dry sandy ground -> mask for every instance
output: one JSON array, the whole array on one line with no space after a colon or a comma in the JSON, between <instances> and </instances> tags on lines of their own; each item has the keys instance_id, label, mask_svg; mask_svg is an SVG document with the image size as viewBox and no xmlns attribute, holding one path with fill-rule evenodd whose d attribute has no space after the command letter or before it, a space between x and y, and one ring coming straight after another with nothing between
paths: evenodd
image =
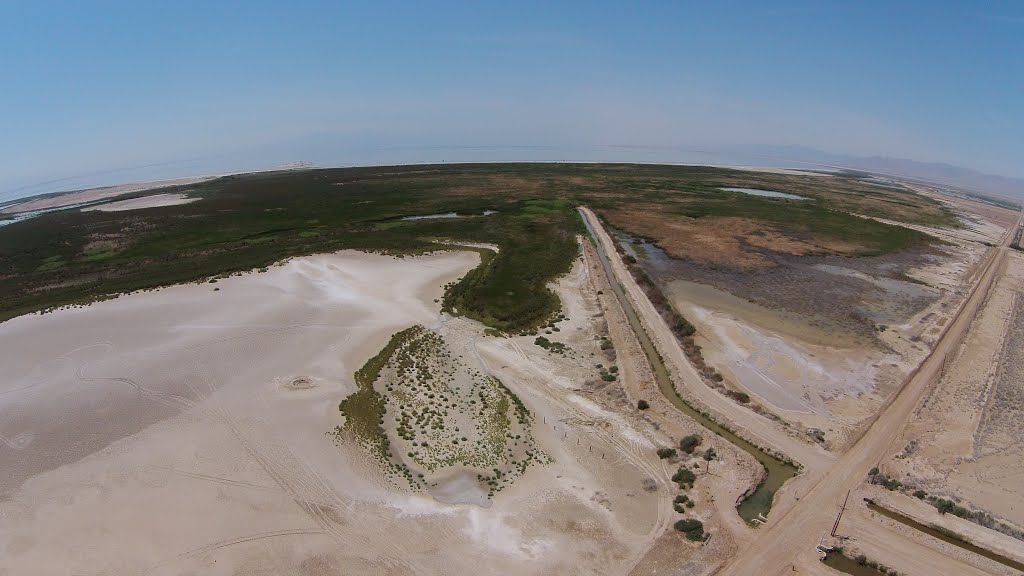
<instances>
[{"instance_id":1,"label":"dry sandy ground","mask_svg":"<svg viewBox=\"0 0 1024 576\"><path fill-rule=\"evenodd\" d=\"M844 543L852 549L860 545L858 534L870 540L896 538L902 541L911 541L910 547L926 546L956 560L994 574L1018 574L1018 572L999 563L931 537L925 536L918 531L870 510L864 504L862 500L866 497L887 508L896 510L923 524L941 527L967 538L971 542L1020 562L1024 562L1024 544L1010 536L996 532L950 514L940 515L932 505L897 491L889 491L879 486L865 484L852 493L850 500L853 504L848 510L852 514L844 516L842 534L850 537ZM897 547L887 543L883 546L874 545L870 551L875 556Z\"/></svg>"},{"instance_id":2,"label":"dry sandy ground","mask_svg":"<svg viewBox=\"0 0 1024 576\"><path fill-rule=\"evenodd\" d=\"M722 574L818 574L831 572L818 562L814 546L828 530L847 492L862 484L868 470L883 457L901 433L910 414L941 371L945 355L958 347L991 287L1007 251L1005 246L991 250L971 278L976 288L968 291L960 312L954 315L935 344L935 353L928 356L898 394L893 396L870 426L842 456L831 463L768 428L751 433L766 444L790 453L807 466L807 471L786 485L778 497L767 525L757 530L749 544L741 547L730 557ZM889 565L914 574L985 574L987 570L951 557L941 550L922 545L915 534L886 538L886 532L865 527L862 519L853 518L844 532L857 538L858 545ZM621 259L612 255L613 267L638 307L645 324L649 326L667 360L678 368L686 369L673 350L663 345L670 336L661 336L660 318L632 293L639 290L622 269ZM720 405L712 396L707 401L745 429L744 415ZM684 379L683 385L696 397L706 397L692 379ZM598 227L599 240L611 248L613 240ZM597 225L592 213L583 208L583 213Z\"/></svg>"},{"instance_id":3,"label":"dry sandy ground","mask_svg":"<svg viewBox=\"0 0 1024 576\"><path fill-rule=\"evenodd\" d=\"M134 192L198 183L216 178L215 176L203 176L148 182L128 184L84 190L60 194L43 198L34 199L4 207L0 213L7 214L48 209L100 200Z\"/></svg>"},{"instance_id":4,"label":"dry sandy ground","mask_svg":"<svg viewBox=\"0 0 1024 576\"><path fill-rule=\"evenodd\" d=\"M587 304L592 298L597 308L590 304L584 309L588 314L606 321L609 339L614 343L616 354L614 361L620 368L621 388L617 384L609 388L624 397L625 409L640 417L663 436L661 443L667 446L685 435L695 434L702 437L702 446L713 446L719 455L708 475L701 477L688 495L698 503L693 512L703 521L712 539L703 546L697 547L672 530L665 532L634 568L631 574L711 574L745 542L751 538L754 533L738 515L735 506L747 490L759 483L762 472L760 465L751 457L731 444L712 437L706 429L682 414L663 396L637 339L612 291L592 245L588 242L583 245L587 273L591 286L582 290ZM648 410L639 413L634 407L641 398L651 404ZM673 459L667 462L670 475L680 463ZM599 381L594 381L594 387L602 386Z\"/></svg>"},{"instance_id":5,"label":"dry sandy ground","mask_svg":"<svg viewBox=\"0 0 1024 576\"><path fill-rule=\"evenodd\" d=\"M713 435L672 406L659 391L649 365L612 292L591 244L583 243L583 259L552 287L562 300L565 319L546 338L567 345L566 355L549 352L534 343L534 336L479 340L478 351L486 366L535 409L541 430L560 441L560 447L586 468L598 470L599 483L585 477L572 481L573 489L606 507L619 523L617 541L635 543L621 561L607 567L606 572L639 574L670 573L694 575L711 573L754 533L736 513L735 505L744 492L759 481L760 466L745 453ZM669 526L683 516L670 508L673 497L682 492L668 480L680 465L691 468L698 463L696 486L686 493L697 503L685 516L699 518L713 538L704 545L693 544ZM704 472L706 463L697 456L660 460L653 454L657 447L674 445L688 433L703 437L701 448L714 447L720 457ZM599 379L596 364L619 367L619 380L609 383ZM600 338L607 335L615 351L601 351ZM646 399L651 406L644 412L636 408L638 399Z\"/></svg>"},{"instance_id":6,"label":"dry sandy ground","mask_svg":"<svg viewBox=\"0 0 1024 576\"><path fill-rule=\"evenodd\" d=\"M1021 436L1021 424L1024 417L1024 341L1024 255L1010 250L1003 274L968 335L963 348L949 361L943 379L916 412L913 420L882 467L884 471L911 485L919 486L931 494L961 500L968 508L984 510L1024 527L1024 440Z\"/></svg>"},{"instance_id":7,"label":"dry sandy ground","mask_svg":"<svg viewBox=\"0 0 1024 576\"><path fill-rule=\"evenodd\" d=\"M840 457L819 482L784 516L772 518L752 546L745 548L727 567L723 574L746 575L758 570L765 574L816 573L823 572L813 547L820 535L827 533L839 506L847 493L862 483L869 469L887 453L902 433L911 414L941 373L945 356L958 349L974 318L988 295L1008 250L1004 244L991 250L979 270L978 280L955 319L949 322L931 354L892 399L855 444ZM907 547L897 540L878 536L877 532L866 531L870 544L860 543L872 555L885 555L883 562L903 572L926 574L969 574L982 572L958 566L958 562L937 551L924 547ZM930 568L921 568L921 563L926 557ZM851 521L853 530L859 529L860 524ZM844 523L848 534L852 528Z\"/></svg>"},{"instance_id":8,"label":"dry sandy ground","mask_svg":"<svg viewBox=\"0 0 1024 576\"><path fill-rule=\"evenodd\" d=\"M587 390L592 354L602 354L594 335L605 322L582 262L556 286L570 319L560 323L562 335L574 335L572 354L555 356L524 338L483 338L480 324L439 314L442 285L460 276L479 262L476 253L450 252L407 259L343 252L291 260L264 273L221 280L216 284L178 286L40 316L26 316L0 324L0 353L6 370L0 397L0 574L454 574L458 573L617 574L629 572L656 541L674 553L701 552L668 529L674 519L668 480L675 467L656 458L655 447L671 441L610 387ZM555 462L531 468L488 507L440 504L424 493L393 489L359 447L328 434L340 421L337 403L355 388L351 374L382 347L393 332L416 323L440 330L451 347L499 378L534 411L536 442ZM735 489L698 481L696 510L714 531L713 491ZM750 469L723 463L721 473L734 469L751 481ZM716 444L728 462L733 452Z\"/></svg>"},{"instance_id":9,"label":"dry sandy ground","mask_svg":"<svg viewBox=\"0 0 1024 576\"><path fill-rule=\"evenodd\" d=\"M108 212L115 212L157 207L178 205L185 204L199 200L199 198L190 198L185 194L173 194L165 193L118 201L82 208L81 211L90 211L94 210Z\"/></svg>"},{"instance_id":10,"label":"dry sandy ground","mask_svg":"<svg viewBox=\"0 0 1024 576\"><path fill-rule=\"evenodd\" d=\"M949 232L930 228L912 227L947 241L942 257L905 273L923 284L903 286L929 292L932 303L900 325L890 325L878 336L886 348L865 347L863 343L843 338L709 286L683 281L672 281L666 291L667 296L698 329L697 343L703 348L708 363L720 370L729 382L739 386L779 416L806 429L823 430L828 448L841 450L857 437L891 394L930 351L942 329L964 299L964 286L969 285L987 248L982 242L998 243L1007 228L974 214L974 230ZM890 283L894 281L831 265L827 271L855 276L874 283Z\"/></svg>"}]
</instances>

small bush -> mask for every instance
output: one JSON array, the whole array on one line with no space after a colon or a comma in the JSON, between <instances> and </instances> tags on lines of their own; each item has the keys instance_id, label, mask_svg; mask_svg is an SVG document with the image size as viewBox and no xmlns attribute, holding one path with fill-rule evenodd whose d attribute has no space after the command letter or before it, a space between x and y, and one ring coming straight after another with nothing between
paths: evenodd
<instances>
[{"instance_id":1,"label":"small bush","mask_svg":"<svg viewBox=\"0 0 1024 576\"><path fill-rule=\"evenodd\" d=\"M680 448L685 452L691 455L695 447L699 444L701 440L699 436L695 435L688 435L680 440Z\"/></svg>"},{"instance_id":2,"label":"small bush","mask_svg":"<svg viewBox=\"0 0 1024 576\"><path fill-rule=\"evenodd\" d=\"M730 390L726 392L728 396L740 403L745 404L750 403L750 398L748 394L744 392Z\"/></svg>"},{"instance_id":3,"label":"small bush","mask_svg":"<svg viewBox=\"0 0 1024 576\"><path fill-rule=\"evenodd\" d=\"M696 478L695 474L690 470L684 467L680 467L672 477L672 481L678 484L680 488L685 489L692 488L694 481L695 483Z\"/></svg>"},{"instance_id":4,"label":"small bush","mask_svg":"<svg viewBox=\"0 0 1024 576\"><path fill-rule=\"evenodd\" d=\"M674 327L674 331L681 337L685 337L692 336L696 331L695 327L684 318L677 316Z\"/></svg>"},{"instance_id":5,"label":"small bush","mask_svg":"<svg viewBox=\"0 0 1024 576\"><path fill-rule=\"evenodd\" d=\"M638 400L637 406L639 410L647 410L650 406L648 402L645 400L642 399Z\"/></svg>"},{"instance_id":6,"label":"small bush","mask_svg":"<svg viewBox=\"0 0 1024 576\"><path fill-rule=\"evenodd\" d=\"M695 519L681 519L674 524L674 528L678 531L685 533L688 540L695 541L699 541L704 539L704 531L702 522Z\"/></svg>"},{"instance_id":7,"label":"small bush","mask_svg":"<svg viewBox=\"0 0 1024 576\"><path fill-rule=\"evenodd\" d=\"M657 455L662 459L667 459L675 456L677 452L674 448L664 447L657 450Z\"/></svg>"},{"instance_id":8,"label":"small bush","mask_svg":"<svg viewBox=\"0 0 1024 576\"><path fill-rule=\"evenodd\" d=\"M913 494L916 498L924 500L927 495L928 494L924 491L919 489L920 490L916 490Z\"/></svg>"}]
</instances>

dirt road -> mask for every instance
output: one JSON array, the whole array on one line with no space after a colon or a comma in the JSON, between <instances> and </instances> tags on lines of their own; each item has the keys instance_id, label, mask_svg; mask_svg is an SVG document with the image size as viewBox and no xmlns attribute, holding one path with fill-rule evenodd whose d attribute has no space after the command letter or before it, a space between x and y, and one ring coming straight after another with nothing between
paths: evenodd
<instances>
[{"instance_id":1,"label":"dirt road","mask_svg":"<svg viewBox=\"0 0 1024 576\"><path fill-rule=\"evenodd\" d=\"M980 268L980 278L957 316L936 344L931 354L885 407L878 418L861 438L838 460L824 476L798 503L782 514L773 516L753 544L736 557L721 573L739 575L756 574L778 574L794 565L812 566L817 564L816 544L821 536L828 533L846 493L862 482L871 468L883 457L904 427L914 408L929 386L939 377L947 354L955 353L979 308L986 299L1002 260L1005 256L1010 235L1006 235L1000 245L992 250ZM927 553L925 548L907 549L908 557Z\"/></svg>"},{"instance_id":2,"label":"dirt road","mask_svg":"<svg viewBox=\"0 0 1024 576\"><path fill-rule=\"evenodd\" d=\"M733 404L727 399L704 386L693 368L689 365L666 324L629 274L616 251L612 240L591 210L581 207L581 212L593 226L612 263L615 272L667 361L673 364L689 392L769 446L781 450L799 461L812 472L803 487L810 487L798 501L791 501L776 510L751 546L746 547L721 573L738 575L790 573L797 564L813 570L819 566L815 546L822 535L828 534L845 494L863 481L869 471L889 449L905 425L912 411L931 383L940 375L946 355L957 350L975 315L987 296L1012 236L1006 233L1000 245L991 251L981 265L971 294L927 358L899 392L892 398L872 425L850 449L837 460L830 462L830 455L797 441L763 419ZM941 555L933 550L938 557L930 560L941 562ZM916 548L918 554L931 554Z\"/></svg>"}]
</instances>

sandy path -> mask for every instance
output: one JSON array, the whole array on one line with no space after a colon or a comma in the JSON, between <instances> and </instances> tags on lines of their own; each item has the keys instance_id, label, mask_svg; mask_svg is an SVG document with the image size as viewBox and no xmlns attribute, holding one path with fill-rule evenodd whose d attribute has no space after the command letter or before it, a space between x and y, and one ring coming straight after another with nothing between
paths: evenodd
<instances>
[{"instance_id":1,"label":"sandy path","mask_svg":"<svg viewBox=\"0 0 1024 576\"><path fill-rule=\"evenodd\" d=\"M1006 237L1003 244L991 251L983 267L979 280L965 304L935 346L932 353L886 407L866 432L831 468L796 505L781 515L774 515L752 546L748 547L727 566L721 574L779 574L790 571L787 567L797 563L808 567L818 563L814 547L821 536L827 534L845 494L863 481L868 471L884 456L905 426L912 411L928 388L940 374L946 355L959 346L979 308L986 298L1000 264L1006 253ZM902 570L905 564L922 561L921 557L929 554L926 549L903 552L906 562L894 559L890 565ZM872 543L871 550L892 545L894 555L901 554L898 544L883 539ZM944 573L957 573L953 567Z\"/></svg>"},{"instance_id":2,"label":"sandy path","mask_svg":"<svg viewBox=\"0 0 1024 576\"><path fill-rule=\"evenodd\" d=\"M198 200L201 198L190 198L185 194L173 194L165 193L111 202L83 208L80 211L94 211L113 212L134 210L148 208L178 205L190 203Z\"/></svg>"}]
</instances>

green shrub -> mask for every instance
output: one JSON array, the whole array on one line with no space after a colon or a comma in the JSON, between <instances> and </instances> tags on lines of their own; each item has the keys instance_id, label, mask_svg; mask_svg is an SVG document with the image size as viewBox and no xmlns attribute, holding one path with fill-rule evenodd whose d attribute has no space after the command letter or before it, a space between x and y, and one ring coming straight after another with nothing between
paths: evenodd
<instances>
[{"instance_id":1,"label":"green shrub","mask_svg":"<svg viewBox=\"0 0 1024 576\"><path fill-rule=\"evenodd\" d=\"M677 452L674 448L664 447L657 450L657 455L662 459L667 459L675 456Z\"/></svg>"},{"instance_id":2,"label":"green shrub","mask_svg":"<svg viewBox=\"0 0 1024 576\"><path fill-rule=\"evenodd\" d=\"M696 446L700 443L701 439L698 435L688 435L680 440L680 447L685 453L691 454Z\"/></svg>"},{"instance_id":3,"label":"green shrub","mask_svg":"<svg viewBox=\"0 0 1024 576\"><path fill-rule=\"evenodd\" d=\"M674 524L674 528L678 531L685 533L688 540L695 541L699 541L704 539L704 531L702 522L695 519L681 519Z\"/></svg>"},{"instance_id":4,"label":"green shrub","mask_svg":"<svg viewBox=\"0 0 1024 576\"><path fill-rule=\"evenodd\" d=\"M684 467L680 467L672 477L672 481L678 484L683 489L692 488L694 481L695 483L696 478L695 474L690 470Z\"/></svg>"},{"instance_id":5,"label":"green shrub","mask_svg":"<svg viewBox=\"0 0 1024 576\"><path fill-rule=\"evenodd\" d=\"M730 390L726 392L727 397L728 396L740 403L745 404L750 403L750 398L748 394L744 392L738 391ZM716 374L720 379L721 375L716 373Z\"/></svg>"},{"instance_id":6,"label":"green shrub","mask_svg":"<svg viewBox=\"0 0 1024 576\"><path fill-rule=\"evenodd\" d=\"M677 315L675 319L674 332L681 337L685 337L692 336L696 331L695 327L683 317Z\"/></svg>"}]
</instances>

